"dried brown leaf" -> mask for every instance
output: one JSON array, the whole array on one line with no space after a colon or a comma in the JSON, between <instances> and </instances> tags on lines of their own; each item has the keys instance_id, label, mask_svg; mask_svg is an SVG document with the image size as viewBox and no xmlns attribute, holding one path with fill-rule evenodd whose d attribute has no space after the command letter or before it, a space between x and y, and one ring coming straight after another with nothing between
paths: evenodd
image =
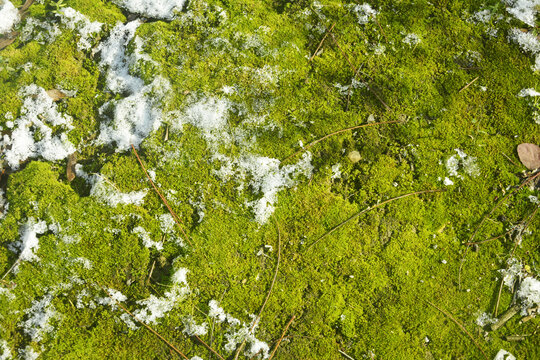
<instances>
[{"instance_id":1,"label":"dried brown leaf","mask_svg":"<svg viewBox=\"0 0 540 360\"><path fill-rule=\"evenodd\" d=\"M518 145L517 150L518 155L521 162L526 167L530 170L534 170L540 167L540 147L534 144L528 143L523 143Z\"/></svg>"},{"instance_id":2,"label":"dried brown leaf","mask_svg":"<svg viewBox=\"0 0 540 360\"><path fill-rule=\"evenodd\" d=\"M54 100L55 102L64 98L68 96L67 95L61 91L56 89L46 90L47 95L52 98L53 102Z\"/></svg>"},{"instance_id":3,"label":"dried brown leaf","mask_svg":"<svg viewBox=\"0 0 540 360\"><path fill-rule=\"evenodd\" d=\"M74 180L76 176L75 169L75 167L77 163L77 157L75 153L72 154L68 156L66 172L67 180L70 182Z\"/></svg>"}]
</instances>

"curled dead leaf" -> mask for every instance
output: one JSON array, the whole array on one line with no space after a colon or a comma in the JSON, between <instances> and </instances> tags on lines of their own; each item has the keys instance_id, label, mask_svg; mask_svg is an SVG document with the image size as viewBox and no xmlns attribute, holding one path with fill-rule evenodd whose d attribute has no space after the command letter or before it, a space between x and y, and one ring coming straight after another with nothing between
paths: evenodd
<instances>
[{"instance_id":1,"label":"curled dead leaf","mask_svg":"<svg viewBox=\"0 0 540 360\"><path fill-rule=\"evenodd\" d=\"M534 170L540 168L540 147L534 144L528 143L522 143L517 146L517 152L520 160L524 166L530 170Z\"/></svg>"},{"instance_id":2,"label":"curled dead leaf","mask_svg":"<svg viewBox=\"0 0 540 360\"><path fill-rule=\"evenodd\" d=\"M46 90L47 95L52 98L53 102L54 100L55 102L64 98L68 96L67 95L61 91L56 89Z\"/></svg>"}]
</instances>

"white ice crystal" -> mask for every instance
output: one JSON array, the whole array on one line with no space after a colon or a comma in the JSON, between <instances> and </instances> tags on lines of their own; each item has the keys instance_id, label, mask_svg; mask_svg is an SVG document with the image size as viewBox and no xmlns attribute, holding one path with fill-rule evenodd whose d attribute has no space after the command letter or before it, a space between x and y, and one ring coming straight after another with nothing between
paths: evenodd
<instances>
[{"instance_id":1,"label":"white ice crystal","mask_svg":"<svg viewBox=\"0 0 540 360\"><path fill-rule=\"evenodd\" d=\"M133 39L137 28L141 23L137 21L133 21L126 24L119 24L113 28L108 39L97 47L101 57L100 67L106 74L106 81L107 89L117 94L126 96L117 100L112 100L103 105L100 111L101 116L109 119L109 123L101 123L100 132L97 142L108 144L116 143L117 151L129 150L132 144L136 147L153 131L160 127L162 114L159 106L168 93L170 87L168 81L158 76L149 84L145 85L143 80L131 74L130 69L138 64L138 61L144 61L148 58L141 55L140 50L130 54L126 53L128 45Z\"/></svg>"},{"instance_id":2,"label":"white ice crystal","mask_svg":"<svg viewBox=\"0 0 540 360\"><path fill-rule=\"evenodd\" d=\"M518 19L530 26L534 27L536 20L537 9L540 5L540 0L503 0L508 5L506 9L509 13Z\"/></svg>"},{"instance_id":3,"label":"white ice crystal","mask_svg":"<svg viewBox=\"0 0 540 360\"><path fill-rule=\"evenodd\" d=\"M0 5L0 35L4 34L8 32L18 23L20 19L18 9L8 0L4 0Z\"/></svg>"},{"instance_id":4,"label":"white ice crystal","mask_svg":"<svg viewBox=\"0 0 540 360\"><path fill-rule=\"evenodd\" d=\"M171 20L174 17L175 13L181 11L186 0L154 0L150 1L146 0L113 0L113 2L131 12L152 18Z\"/></svg>"},{"instance_id":5,"label":"white ice crystal","mask_svg":"<svg viewBox=\"0 0 540 360\"><path fill-rule=\"evenodd\" d=\"M13 169L18 169L21 162L31 158L41 157L49 161L60 160L65 158L76 150L75 146L68 140L67 134L72 128L72 117L59 113L56 105L44 89L33 84L21 89L20 96L24 99L20 117L14 121L14 129L10 135L5 135L1 143L9 148L4 155L9 166ZM53 126L65 130L56 135L53 130Z\"/></svg>"},{"instance_id":6,"label":"white ice crystal","mask_svg":"<svg viewBox=\"0 0 540 360\"><path fill-rule=\"evenodd\" d=\"M517 293L518 298L520 298L522 302L522 314L527 316L527 310L531 308L540 306L540 281L533 277L530 276L523 279L520 285L520 287Z\"/></svg>"},{"instance_id":7,"label":"white ice crystal","mask_svg":"<svg viewBox=\"0 0 540 360\"><path fill-rule=\"evenodd\" d=\"M11 350L6 340L0 340L0 349L2 352L0 355L0 360L7 360L12 358L12 355Z\"/></svg>"},{"instance_id":8,"label":"white ice crystal","mask_svg":"<svg viewBox=\"0 0 540 360\"><path fill-rule=\"evenodd\" d=\"M365 4L357 4L353 6L352 7L352 11L356 14L358 21L359 24L363 25L367 23L374 18L378 13L379 12L375 10L367 3L363 3Z\"/></svg>"},{"instance_id":9,"label":"white ice crystal","mask_svg":"<svg viewBox=\"0 0 540 360\"><path fill-rule=\"evenodd\" d=\"M172 279L173 285L169 290L165 292L163 297L157 297L152 294L149 298L137 301L137 305L144 306L134 311L134 315L143 322L149 324L156 324L158 319L162 318L189 294L190 290L187 284L186 274L188 273L188 270L184 268L180 268L173 274Z\"/></svg>"},{"instance_id":10,"label":"white ice crystal","mask_svg":"<svg viewBox=\"0 0 540 360\"><path fill-rule=\"evenodd\" d=\"M138 226L133 229L133 233L138 235L139 237L142 241L144 246L148 248L154 247L159 251L163 249L163 243L160 241L155 241L151 239L149 234L148 233L143 227L139 226Z\"/></svg>"},{"instance_id":11,"label":"white ice crystal","mask_svg":"<svg viewBox=\"0 0 540 360\"><path fill-rule=\"evenodd\" d=\"M54 329L50 321L58 315L52 303L53 296L51 294L47 294L40 300L34 300L31 307L24 312L28 315L27 320L20 323L24 331L33 341L38 342L42 340L45 334L52 332Z\"/></svg>"},{"instance_id":12,"label":"white ice crystal","mask_svg":"<svg viewBox=\"0 0 540 360\"><path fill-rule=\"evenodd\" d=\"M493 360L516 360L516 359L512 354L507 351L503 349L500 349Z\"/></svg>"},{"instance_id":13,"label":"white ice crystal","mask_svg":"<svg viewBox=\"0 0 540 360\"><path fill-rule=\"evenodd\" d=\"M34 218L29 218L26 223L21 227L20 234L20 240L13 246L19 250L20 250L19 261L36 261L40 259L36 254L36 252L39 248L39 240L37 236L38 234L42 234L48 230L47 224L43 221L38 221L36 222Z\"/></svg>"},{"instance_id":14,"label":"white ice crystal","mask_svg":"<svg viewBox=\"0 0 540 360\"><path fill-rule=\"evenodd\" d=\"M91 40L93 36L101 31L103 24L96 21L92 22L85 16L71 7L64 7L57 15L65 26L68 29L77 33L80 37L77 45L80 50L87 50L91 48L92 44Z\"/></svg>"}]
</instances>

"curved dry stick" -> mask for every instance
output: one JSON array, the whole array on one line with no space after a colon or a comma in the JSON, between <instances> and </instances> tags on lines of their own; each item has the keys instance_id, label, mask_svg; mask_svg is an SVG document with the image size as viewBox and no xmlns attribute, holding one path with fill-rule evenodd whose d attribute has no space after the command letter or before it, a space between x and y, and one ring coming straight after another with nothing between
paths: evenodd
<instances>
[{"instance_id":1,"label":"curved dry stick","mask_svg":"<svg viewBox=\"0 0 540 360\"><path fill-rule=\"evenodd\" d=\"M256 325L260 319L264 309L270 297L278 275L280 261L281 255L281 235L278 222L274 219L278 234L278 257L273 279L270 288L261 308L258 315L255 319L250 329L249 328L249 333L251 333ZM246 338L239 347L235 355L234 359L237 360L246 342Z\"/></svg>"},{"instance_id":2,"label":"curved dry stick","mask_svg":"<svg viewBox=\"0 0 540 360\"><path fill-rule=\"evenodd\" d=\"M285 327L283 332L281 336L273 350L268 360L272 360L272 359L280 344L285 336L285 335L288 330L288 329L296 317L294 314Z\"/></svg>"},{"instance_id":3,"label":"curved dry stick","mask_svg":"<svg viewBox=\"0 0 540 360\"><path fill-rule=\"evenodd\" d=\"M359 125L343 129L333 132L313 141L306 145L302 148L286 158L281 162L283 163L294 157L299 154L307 150L316 144L330 137L344 132L353 130L366 127L379 125L386 124L399 123L399 120L394 120L392 121L378 122Z\"/></svg>"},{"instance_id":4,"label":"curved dry stick","mask_svg":"<svg viewBox=\"0 0 540 360\"><path fill-rule=\"evenodd\" d=\"M455 324L459 326L462 331L466 333L483 355L486 360L490 360L489 359L477 342L467 329L460 323L448 312L438 307L434 304L431 302L427 300L425 300L427 303L439 311L452 320Z\"/></svg>"},{"instance_id":5,"label":"curved dry stick","mask_svg":"<svg viewBox=\"0 0 540 360\"><path fill-rule=\"evenodd\" d=\"M166 199L161 193L158 189L149 175L138 154L138 153L133 144L131 146L136 157L146 176L150 182L155 191L159 196L164 204L167 208L171 215L172 215L173 219L184 235L189 244L193 247L193 245L189 239L189 237L180 224L179 221L182 222L182 221L172 209Z\"/></svg>"},{"instance_id":6,"label":"curved dry stick","mask_svg":"<svg viewBox=\"0 0 540 360\"><path fill-rule=\"evenodd\" d=\"M189 360L189 358L161 335L156 331L148 325L143 322L139 319L125 307L119 302L111 296L107 290L102 286L98 284L103 291L123 310L127 313L134 319L145 327L164 342L173 350L176 352L185 359Z\"/></svg>"},{"instance_id":7,"label":"curved dry stick","mask_svg":"<svg viewBox=\"0 0 540 360\"><path fill-rule=\"evenodd\" d=\"M402 195L386 200L371 207L368 207L356 213L344 221L339 224L335 226L323 235L316 240L308 247L304 250L307 251L310 249L320 241L352 220L365 213L371 210L375 209L393 201L404 198L410 196L428 193L442 192L446 190L438 189L433 190L426 190L414 192Z\"/></svg>"}]
</instances>

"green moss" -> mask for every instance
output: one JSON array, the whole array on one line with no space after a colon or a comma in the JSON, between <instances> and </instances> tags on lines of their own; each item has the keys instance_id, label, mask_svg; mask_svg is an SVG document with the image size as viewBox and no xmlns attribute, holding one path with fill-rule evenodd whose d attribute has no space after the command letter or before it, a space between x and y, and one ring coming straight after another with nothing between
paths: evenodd
<instances>
[{"instance_id":1,"label":"green moss","mask_svg":"<svg viewBox=\"0 0 540 360\"><path fill-rule=\"evenodd\" d=\"M131 331L121 319L121 309L89 304L107 296L99 286L115 289L128 296L124 306L132 310L142 307L137 301L169 292L174 270L185 266L191 293L152 327L189 356L213 357L206 349L182 333L185 316L208 323L209 333L202 338L225 355L229 326L208 318L209 300L217 299L226 312L246 323L261 310L274 276L279 243L281 251L278 276L255 335L273 346L291 317L296 316L275 358L341 359L340 350L357 359L370 356L393 359L429 358L454 359L483 358L465 333L429 302L452 314L474 337L491 359L502 347L521 359L540 357L532 335L522 342L505 342L505 336L534 333L539 318L521 323L517 316L497 332L487 333L475 324L479 312L493 312L497 303L500 273L514 248L514 238L485 242L476 252L463 246L482 219L504 195L523 181L514 147L521 142L540 143L528 100L516 96L522 88L535 87L537 74L531 73L532 60L506 39L507 30L518 25L511 23L473 24L469 15L497 2L427 1L374 2L378 19L359 26L357 16L342 1L324 1L322 8L308 2L246 1L194 1L173 21L147 21L136 32L144 42L143 49L156 63L142 62L130 70L149 84L159 75L170 81L170 96L162 105L164 125L149 136L138 151L146 168L155 172L155 182L181 220L191 246L180 229L163 230L159 218L169 211L153 190L134 154L95 144L103 120L98 109L113 96L104 89L104 75L98 67L99 54L78 52L76 34L65 32L51 44L18 41L1 51L0 74L0 114L20 115L19 89L33 83L47 89L61 87L78 93L56 103L60 111L74 117L70 140L79 146L79 162L88 173L99 173L120 192L148 190L142 205L109 206L89 195L91 185L81 178L67 182L65 161L50 163L31 161L0 178L10 206L0 228L0 271L5 274L18 259L14 246L29 218L45 220L51 229L39 236L38 261L22 261L0 284L15 296L0 295L1 336L15 350L31 345L46 358L102 359L114 353L115 357L148 359L172 357L169 347L143 328ZM219 145L219 152L234 159L249 153L283 160L305 145L332 132L372 120L401 122L340 133L310 147L314 171L310 179L298 178L296 186L279 191L274 215L265 225L258 224L248 203L262 197L239 178L223 181L216 173L225 162L214 160L215 149L194 125L175 126L188 106L210 97L229 101L227 132L255 139L248 148L240 138ZM502 234L536 209L527 197L539 192L526 187L511 197L490 216L476 236L477 242ZM54 329L38 345L19 326L31 316L24 311L49 293L58 316L50 321ZM67 1L68 5L107 25L101 37L126 16L111 2ZM533 220L514 254L536 274L538 220ZM460 177L451 177L444 163L457 149L476 159L480 174L474 177L459 168ZM403 198L370 210L346 223L352 215L390 198L425 189L442 189L446 191ZM135 228L141 225L153 241L163 241L163 251L145 247ZM47 4L33 4L28 15L52 21ZM504 287L499 303L499 313L511 305L512 294ZM416 46L402 43L410 32L422 39ZM337 85L350 85L353 78L363 83L350 91L340 91ZM334 29L311 60L326 31L335 22ZM347 155L355 149L363 159L352 164ZM341 178L332 178L331 166L340 163ZM498 37L486 35L488 26L497 26ZM30 61L33 65L29 72L21 67ZM455 185L442 185L449 175ZM345 225L321 239L338 224ZM492 10L506 16L502 7Z\"/></svg>"}]
</instances>

